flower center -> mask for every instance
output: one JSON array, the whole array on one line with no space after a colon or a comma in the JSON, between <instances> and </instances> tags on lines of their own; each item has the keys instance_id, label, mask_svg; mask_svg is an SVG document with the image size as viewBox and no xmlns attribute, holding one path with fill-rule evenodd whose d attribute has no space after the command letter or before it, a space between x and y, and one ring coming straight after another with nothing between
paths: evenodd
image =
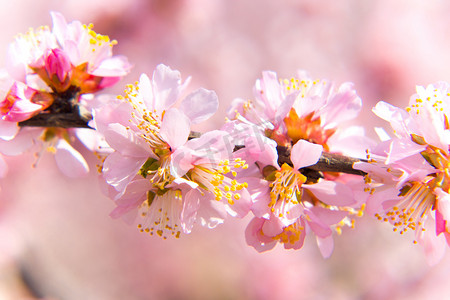
<instances>
[{"instance_id":1,"label":"flower center","mask_svg":"<svg viewBox=\"0 0 450 300\"><path fill-rule=\"evenodd\" d=\"M401 235L409 229L416 231L424 231L424 224L429 213L434 207L436 201L436 197L433 193L434 177L429 176L422 182L414 182L409 185L404 186L401 190L400 195L402 198L399 203L398 203L383 214L375 214L375 217L386 222L391 222L394 226L394 231L399 231Z\"/></svg>"},{"instance_id":2,"label":"flower center","mask_svg":"<svg viewBox=\"0 0 450 300\"><path fill-rule=\"evenodd\" d=\"M148 143L153 152L157 151L154 149L165 150L170 148L169 146L160 135L160 126L164 112L161 116L155 111L149 111L144 104L142 96L139 93L139 87L137 82L134 84L128 84L124 96L119 95L117 98L129 102L134 111L130 114L132 118L129 121L133 127L134 131L140 131L140 137ZM129 126L126 130L130 130Z\"/></svg>"},{"instance_id":3,"label":"flower center","mask_svg":"<svg viewBox=\"0 0 450 300\"><path fill-rule=\"evenodd\" d=\"M329 151L329 148L327 144L328 139L336 132L337 128L328 129L324 129L321 125L321 121L320 117L314 117L314 111L305 116L299 117L296 112L292 107L288 115L284 120L287 128L287 134L292 140L294 144L301 139L306 140L313 143L322 145L325 151Z\"/></svg>"},{"instance_id":4,"label":"flower center","mask_svg":"<svg viewBox=\"0 0 450 300\"><path fill-rule=\"evenodd\" d=\"M283 164L280 170L275 171L275 179L269 186L271 187L270 196L271 200L269 204L272 212L275 212L276 207L281 206L278 208L280 211L279 217L283 217L282 211L286 211L282 208L287 204L299 204L302 197L303 191L301 187L303 183L305 183L307 178L299 172L295 170L287 164Z\"/></svg>"},{"instance_id":5,"label":"flower center","mask_svg":"<svg viewBox=\"0 0 450 300\"><path fill-rule=\"evenodd\" d=\"M230 205L234 205L234 201L241 199L240 191L248 186L247 182L239 183L236 179L232 179L224 175L231 173L234 178L237 174L236 169L247 169L248 167L244 160L237 158L231 162L227 160L220 161L217 165L211 164L196 165L187 175L203 189L213 193L215 197L215 200L219 201L225 198Z\"/></svg>"},{"instance_id":6,"label":"flower center","mask_svg":"<svg viewBox=\"0 0 450 300\"><path fill-rule=\"evenodd\" d=\"M94 25L91 23L87 25L83 23L83 27L86 31L89 37L89 42L91 46L91 51L94 52L96 51L96 47L101 47L105 45L110 45L108 46L112 47L117 44L117 40L110 40L109 36L99 34L92 30L92 29Z\"/></svg>"},{"instance_id":7,"label":"flower center","mask_svg":"<svg viewBox=\"0 0 450 300\"><path fill-rule=\"evenodd\" d=\"M138 224L138 228L141 232L145 232L154 235L154 233L165 239L169 236L174 236L175 238L179 238L181 233L180 220L180 216L182 208L182 192L179 190L168 190L161 193L154 193L150 191L147 192L147 200L140 205L139 210L140 215L143 219L143 222Z\"/></svg>"},{"instance_id":8,"label":"flower center","mask_svg":"<svg viewBox=\"0 0 450 300\"><path fill-rule=\"evenodd\" d=\"M139 171L139 174L143 177L149 180L152 184L152 185L161 190L164 190L166 186L172 182L174 178L170 172L170 155L164 155L158 159L152 158L148 158L144 164Z\"/></svg>"},{"instance_id":9,"label":"flower center","mask_svg":"<svg viewBox=\"0 0 450 300\"><path fill-rule=\"evenodd\" d=\"M298 219L296 222L288 226L283 228L283 232L273 237L274 240L278 240L280 243L287 244L291 244L293 245L300 240L300 239L302 232L304 232L305 228L300 222Z\"/></svg>"}]
</instances>

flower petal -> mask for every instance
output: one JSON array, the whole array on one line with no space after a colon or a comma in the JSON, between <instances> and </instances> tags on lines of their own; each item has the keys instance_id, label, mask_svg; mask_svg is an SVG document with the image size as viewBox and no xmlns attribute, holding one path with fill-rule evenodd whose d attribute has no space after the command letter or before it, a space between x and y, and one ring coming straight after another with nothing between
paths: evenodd
<instances>
[{"instance_id":1,"label":"flower petal","mask_svg":"<svg viewBox=\"0 0 450 300\"><path fill-rule=\"evenodd\" d=\"M177 101L182 88L181 81L181 75L179 71L173 70L169 67L162 64L159 64L153 74L154 93L155 101L155 105L154 109L159 113L167 109L173 105Z\"/></svg>"},{"instance_id":2,"label":"flower petal","mask_svg":"<svg viewBox=\"0 0 450 300\"><path fill-rule=\"evenodd\" d=\"M201 88L187 96L181 103L180 108L190 120L194 124L199 123L208 119L217 111L219 103L218 98L215 92Z\"/></svg>"},{"instance_id":3,"label":"flower petal","mask_svg":"<svg viewBox=\"0 0 450 300\"><path fill-rule=\"evenodd\" d=\"M323 146L316 144L311 143L304 140L299 140L293 147L291 151L291 160L293 163L295 169L299 169L305 167L315 164L318 161L322 154Z\"/></svg>"},{"instance_id":4,"label":"flower petal","mask_svg":"<svg viewBox=\"0 0 450 300\"><path fill-rule=\"evenodd\" d=\"M187 142L190 132L190 122L187 116L182 112L175 108L171 108L173 109L166 110L162 122L161 126L160 133L163 138L170 146L173 151Z\"/></svg>"},{"instance_id":5,"label":"flower petal","mask_svg":"<svg viewBox=\"0 0 450 300\"><path fill-rule=\"evenodd\" d=\"M38 138L43 132L42 128L33 128L30 127L26 128L20 128L20 130L17 134L13 139L7 141L0 139L0 153L13 156L18 155L23 153L29 149L36 144L34 140Z\"/></svg>"},{"instance_id":6,"label":"flower petal","mask_svg":"<svg viewBox=\"0 0 450 300\"><path fill-rule=\"evenodd\" d=\"M200 207L200 203L201 193L196 189L191 189L184 197L184 201L180 219L181 219L181 223L183 232L187 233L191 232L193 226L197 217L197 213Z\"/></svg>"},{"instance_id":7,"label":"flower petal","mask_svg":"<svg viewBox=\"0 0 450 300\"><path fill-rule=\"evenodd\" d=\"M356 203L353 192L349 187L344 184L338 182L326 180L321 180L314 184L305 184L301 186L306 189L307 189L313 193L316 197L325 203L329 205L336 205L340 206L351 205Z\"/></svg>"},{"instance_id":8,"label":"flower petal","mask_svg":"<svg viewBox=\"0 0 450 300\"><path fill-rule=\"evenodd\" d=\"M247 244L255 248L259 252L267 251L273 249L278 242L270 237L265 236L262 232L262 227L265 222L265 219L253 218L249 223L245 230L245 236Z\"/></svg>"},{"instance_id":9,"label":"flower petal","mask_svg":"<svg viewBox=\"0 0 450 300\"><path fill-rule=\"evenodd\" d=\"M0 120L0 139L6 140L10 140L14 138L19 131L20 127L19 127L17 122L12 122L4 121Z\"/></svg>"},{"instance_id":10,"label":"flower petal","mask_svg":"<svg viewBox=\"0 0 450 300\"><path fill-rule=\"evenodd\" d=\"M89 172L89 168L87 163L82 155L71 146L68 142L63 139L59 139L56 145L57 150L55 154L55 159L58 166L61 171L67 176L73 178L81 177L86 176Z\"/></svg>"},{"instance_id":11,"label":"flower petal","mask_svg":"<svg viewBox=\"0 0 450 300\"><path fill-rule=\"evenodd\" d=\"M0 178L4 178L8 171L8 166L6 162L5 161L1 155L0 157Z\"/></svg>"},{"instance_id":12,"label":"flower petal","mask_svg":"<svg viewBox=\"0 0 450 300\"><path fill-rule=\"evenodd\" d=\"M107 77L119 77L127 75L131 69L131 65L128 60L125 56L114 56L103 60L91 74L96 76Z\"/></svg>"},{"instance_id":13,"label":"flower petal","mask_svg":"<svg viewBox=\"0 0 450 300\"><path fill-rule=\"evenodd\" d=\"M122 155L118 152L114 152L107 157L104 163L103 168L103 176L108 183L113 186L117 191L123 191L131 180L133 179L140 169L145 162L147 158L137 158L125 156Z\"/></svg>"},{"instance_id":14,"label":"flower petal","mask_svg":"<svg viewBox=\"0 0 450 300\"><path fill-rule=\"evenodd\" d=\"M334 243L333 238L331 235L323 238L316 236L317 243L320 251L322 255L324 258L328 258L330 257L332 253L334 248Z\"/></svg>"}]
</instances>

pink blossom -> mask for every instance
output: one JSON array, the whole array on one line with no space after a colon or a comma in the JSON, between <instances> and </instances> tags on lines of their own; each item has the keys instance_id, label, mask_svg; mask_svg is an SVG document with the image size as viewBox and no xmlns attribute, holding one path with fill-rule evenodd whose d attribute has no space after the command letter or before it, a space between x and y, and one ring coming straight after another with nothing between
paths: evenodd
<instances>
[{"instance_id":1,"label":"pink blossom","mask_svg":"<svg viewBox=\"0 0 450 300\"><path fill-rule=\"evenodd\" d=\"M71 86L72 72L73 66L70 61L68 55L62 50L58 48L54 49L47 49L46 53L36 62L30 66L40 77L45 83L55 91L61 93L67 90ZM39 61L43 59L43 62Z\"/></svg>"},{"instance_id":2,"label":"pink blossom","mask_svg":"<svg viewBox=\"0 0 450 300\"><path fill-rule=\"evenodd\" d=\"M286 129L283 121L291 108L296 98L297 92L288 92L278 80L275 72L269 71L265 71L262 75L262 79L258 79L254 87L254 93L255 99L246 101L242 99L238 98L233 101L228 112L229 119L235 119L241 122L256 126L263 132L267 131L271 133L272 138L285 135Z\"/></svg>"},{"instance_id":3,"label":"pink blossom","mask_svg":"<svg viewBox=\"0 0 450 300\"><path fill-rule=\"evenodd\" d=\"M136 85L128 85L125 96L120 96L108 105L94 109L94 124L98 131L104 135L107 142L115 151L104 160L102 177L115 190L108 192L118 206L112 213L113 217L123 217L132 221L139 212L139 228L144 232L155 233L164 237L171 235L178 237L181 232L189 233L196 221L211 228L222 222L226 214L243 217L248 211L251 201L243 183L239 183L231 177L237 175L235 170L244 168L246 164L241 160L229 160L234 146L226 132L220 131L209 132L198 138L188 141L191 124L195 124L206 120L214 114L218 106L218 99L214 92L200 88L181 99L181 95L188 82L182 82L180 73L162 65L158 65L151 79L144 73Z\"/></svg>"},{"instance_id":4,"label":"pink blossom","mask_svg":"<svg viewBox=\"0 0 450 300\"><path fill-rule=\"evenodd\" d=\"M333 247L332 226L338 230L347 222L345 218L350 215L350 208L347 212L338 208L355 204L353 192L342 183L324 180L320 180L314 183L310 181L298 170L316 163L322 152L322 146L301 140L292 147L291 157L294 167L285 164L274 173L274 180L267 186L259 182L260 188L248 187L256 196L252 208L256 220L252 222L246 232L247 241L259 251L274 247L273 242L279 241L287 249L301 249L307 232L312 231L316 236L320 250L324 257L330 257ZM314 204L319 198L325 206ZM263 191L268 188L269 192Z\"/></svg>"},{"instance_id":5,"label":"pink blossom","mask_svg":"<svg viewBox=\"0 0 450 300\"><path fill-rule=\"evenodd\" d=\"M15 156L23 154L27 151L35 151L37 159L34 166L37 166L39 160L44 152L49 152L55 155L55 160L60 171L65 175L73 178L85 176L89 171L89 166L81 154L70 145L75 141L74 129L52 128L28 127L20 129L13 139L7 141L0 138L0 153L10 156Z\"/></svg>"},{"instance_id":6,"label":"pink blossom","mask_svg":"<svg viewBox=\"0 0 450 300\"><path fill-rule=\"evenodd\" d=\"M21 82L15 82L5 97L0 103L0 115L2 121L13 122L17 123L31 118L45 109L52 103L53 99L51 95L47 93L42 93L31 88Z\"/></svg>"},{"instance_id":7,"label":"pink blossom","mask_svg":"<svg viewBox=\"0 0 450 300\"><path fill-rule=\"evenodd\" d=\"M379 219L393 224L394 230L402 234L408 231L413 231L415 235L415 241L423 246L431 263L436 263L443 254L442 243L436 242L442 233L449 243L449 202L450 180L448 174L448 164L450 160L449 146L450 142L450 127L448 122L450 85L444 82L440 82L426 87L417 86L415 94L411 97L408 107L404 110L380 101L373 109L374 113L389 122L394 132L394 136L371 150L369 156L369 163L358 163L356 167L367 172L366 180L367 186L366 190L371 194L368 201L368 211L373 214Z\"/></svg>"},{"instance_id":8,"label":"pink blossom","mask_svg":"<svg viewBox=\"0 0 450 300\"><path fill-rule=\"evenodd\" d=\"M9 47L8 56L8 71L15 79L23 82L35 89L50 89L57 92L63 92L73 86L81 93L92 93L114 84L129 72L131 66L124 56L112 56L112 47L118 42L105 35L98 34L92 30L93 25L84 25L77 21L68 24L61 13L51 12L53 23L52 31L47 27L41 27L35 30L30 30L26 35L19 35Z\"/></svg>"},{"instance_id":9,"label":"pink blossom","mask_svg":"<svg viewBox=\"0 0 450 300\"><path fill-rule=\"evenodd\" d=\"M333 83L323 80L312 80L305 73L299 72L299 77L288 80L278 80L275 72L264 72L262 80L257 81L255 88L255 100L243 101L235 100L229 112L235 111L236 115L224 128L239 142L246 147L236 152L236 156L241 157L249 163L255 162L258 168L241 174L249 185L248 189L254 202L251 209L255 217L246 231L247 242L259 251L268 250L277 242L283 243L285 248L301 249L307 232L312 232L316 237L319 248L324 257L330 256L333 249L332 232L341 232L341 226L353 226L352 216L361 216L365 204L356 201L354 192L350 186L351 176L312 171L301 170L318 162L323 151L364 155L364 147L368 141L361 128L352 127L342 130L338 125L345 121L355 118L361 109L361 100L348 82L336 89ZM286 164L278 165L278 145L290 151L290 157L293 167ZM357 143L348 143L353 139L357 139Z\"/></svg>"},{"instance_id":10,"label":"pink blossom","mask_svg":"<svg viewBox=\"0 0 450 300\"><path fill-rule=\"evenodd\" d=\"M40 113L51 114L55 113L80 114L90 116L92 108L99 103L93 93L113 84L129 72L130 66L125 58L120 56L112 56L112 46L118 42L110 41L109 37L94 32L91 25L83 25L77 21L67 24L62 14L52 12L53 31L44 26L35 30L31 29L25 34L17 36L15 40L9 47L7 65L9 74L2 76L1 90L9 90L0 103L1 127L0 152L9 155L15 155L23 153L34 145L38 148L38 158L44 150L55 154L56 163L62 172L69 177L77 177L86 175L90 169L80 153L71 144L76 140L76 129L53 128L19 128L18 123L25 121ZM85 139L89 147L96 147L95 151L100 151L99 146L107 148L99 133L85 134L81 135L81 140ZM7 76L14 78L15 82ZM10 86L5 88L7 82Z\"/></svg>"}]
</instances>

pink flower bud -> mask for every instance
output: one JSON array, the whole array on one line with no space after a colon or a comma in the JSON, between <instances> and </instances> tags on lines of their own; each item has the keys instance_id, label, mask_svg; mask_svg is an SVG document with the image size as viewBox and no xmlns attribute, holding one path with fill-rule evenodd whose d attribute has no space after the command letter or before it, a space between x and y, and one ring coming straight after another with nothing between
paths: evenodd
<instances>
[{"instance_id":1,"label":"pink flower bud","mask_svg":"<svg viewBox=\"0 0 450 300\"><path fill-rule=\"evenodd\" d=\"M58 80L62 83L65 81L68 76L70 71L72 70L72 66L69 58L65 53L65 52L57 48L49 50L46 56L45 63L45 68L49 77L54 80L52 76L57 76Z\"/></svg>"}]
</instances>

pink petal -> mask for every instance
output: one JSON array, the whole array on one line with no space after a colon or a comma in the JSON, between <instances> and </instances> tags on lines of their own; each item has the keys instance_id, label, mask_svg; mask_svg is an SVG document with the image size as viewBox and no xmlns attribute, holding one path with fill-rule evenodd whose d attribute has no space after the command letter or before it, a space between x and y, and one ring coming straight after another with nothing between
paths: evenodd
<instances>
[{"instance_id":1,"label":"pink petal","mask_svg":"<svg viewBox=\"0 0 450 300\"><path fill-rule=\"evenodd\" d=\"M227 205L227 210L230 215L234 217L242 218L246 216L250 210L252 203L251 197L247 190L243 189L240 193L241 197L239 200L235 200L233 205Z\"/></svg>"},{"instance_id":2,"label":"pink petal","mask_svg":"<svg viewBox=\"0 0 450 300\"><path fill-rule=\"evenodd\" d=\"M138 157L148 157L152 155L149 147L147 143L132 130L128 130L122 124L114 123L108 125L107 130L103 131L103 133L108 144L114 149L124 155Z\"/></svg>"},{"instance_id":3,"label":"pink petal","mask_svg":"<svg viewBox=\"0 0 450 300\"><path fill-rule=\"evenodd\" d=\"M310 215L310 216L312 220L307 222L309 226L316 236L318 236L322 238L324 238L331 235L332 233L332 231L329 226L328 226L321 222L318 218L313 215Z\"/></svg>"},{"instance_id":4,"label":"pink petal","mask_svg":"<svg viewBox=\"0 0 450 300\"><path fill-rule=\"evenodd\" d=\"M153 88L149 77L145 74L144 73L140 75L139 82L139 93L142 97L144 101L146 107L151 110L155 110L156 109L155 98Z\"/></svg>"},{"instance_id":5,"label":"pink petal","mask_svg":"<svg viewBox=\"0 0 450 300\"><path fill-rule=\"evenodd\" d=\"M0 139L6 140L10 140L14 138L19 131L20 127L19 127L17 122L12 122L4 121L0 120Z\"/></svg>"},{"instance_id":6,"label":"pink petal","mask_svg":"<svg viewBox=\"0 0 450 300\"><path fill-rule=\"evenodd\" d=\"M304 140L299 140L293 147L291 151L291 160L293 163L295 169L299 169L305 167L315 164L321 156L323 150L323 146L316 144L311 143Z\"/></svg>"},{"instance_id":7,"label":"pink petal","mask_svg":"<svg viewBox=\"0 0 450 300\"><path fill-rule=\"evenodd\" d=\"M234 146L233 140L229 133L222 131L218 130L214 130L204 134L199 138L191 139L185 144L186 148L192 149L192 164L210 163L212 161L216 162L219 160L227 159L231 157L233 152Z\"/></svg>"},{"instance_id":8,"label":"pink petal","mask_svg":"<svg viewBox=\"0 0 450 300\"><path fill-rule=\"evenodd\" d=\"M171 156L171 158L170 167L172 175L176 177L180 177L184 175L191 169L194 167L193 163L196 159L193 157L191 149L187 148L188 147L180 146Z\"/></svg>"},{"instance_id":9,"label":"pink petal","mask_svg":"<svg viewBox=\"0 0 450 300\"><path fill-rule=\"evenodd\" d=\"M68 143L63 139L59 139L56 145L57 150L55 154L55 159L58 166L61 171L67 176L73 178L81 177L87 175L89 171L89 168L87 163L81 154L77 151Z\"/></svg>"},{"instance_id":10,"label":"pink petal","mask_svg":"<svg viewBox=\"0 0 450 300\"><path fill-rule=\"evenodd\" d=\"M124 191L115 201L119 206L123 206L136 208L144 201L147 192L151 186L147 179L137 179L139 180L134 180L129 183L126 187Z\"/></svg>"},{"instance_id":11,"label":"pink petal","mask_svg":"<svg viewBox=\"0 0 450 300\"><path fill-rule=\"evenodd\" d=\"M338 93L336 93L328 103L327 106L326 119L323 121L328 125L332 125L329 127L334 127L341 122L352 119L356 118L360 111L362 106L362 100L357 95L352 83L345 83L340 86Z\"/></svg>"},{"instance_id":12,"label":"pink petal","mask_svg":"<svg viewBox=\"0 0 450 300\"><path fill-rule=\"evenodd\" d=\"M190 132L190 122L188 117L182 112L175 108L171 108L173 109L166 110L162 122L161 126L160 133L163 138L170 146L172 150L174 150L181 146L185 144L188 139Z\"/></svg>"},{"instance_id":13,"label":"pink petal","mask_svg":"<svg viewBox=\"0 0 450 300\"><path fill-rule=\"evenodd\" d=\"M332 210L325 208L317 206L315 206L308 209L318 218L319 219L320 219L323 224L331 226L337 224L348 215L348 212L336 210Z\"/></svg>"},{"instance_id":14,"label":"pink petal","mask_svg":"<svg viewBox=\"0 0 450 300\"><path fill-rule=\"evenodd\" d=\"M192 188L184 197L184 201L180 219L182 224L182 228L185 233L191 232L193 226L196 219L197 213L200 207L200 203L201 193L197 190Z\"/></svg>"},{"instance_id":15,"label":"pink petal","mask_svg":"<svg viewBox=\"0 0 450 300\"><path fill-rule=\"evenodd\" d=\"M391 127L396 131L396 134L403 136L409 136L405 122L409 117L408 113L402 109L396 107L383 101L379 101L376 105L372 110L377 116L391 123Z\"/></svg>"},{"instance_id":16,"label":"pink petal","mask_svg":"<svg viewBox=\"0 0 450 300\"><path fill-rule=\"evenodd\" d=\"M324 258L328 258L330 257L332 253L334 248L334 243L333 238L331 235L324 238L322 238L318 236L316 236L316 238L319 249L321 253Z\"/></svg>"},{"instance_id":17,"label":"pink petal","mask_svg":"<svg viewBox=\"0 0 450 300\"><path fill-rule=\"evenodd\" d=\"M83 144L86 148L93 152L109 153L114 152L107 143L103 135L99 131L86 128L77 128L73 130L73 131L76 136Z\"/></svg>"},{"instance_id":18,"label":"pink petal","mask_svg":"<svg viewBox=\"0 0 450 300\"><path fill-rule=\"evenodd\" d=\"M437 209L435 213L436 225L436 236L444 232L445 234L446 230L446 222L443 217L441 213L440 213Z\"/></svg>"},{"instance_id":19,"label":"pink petal","mask_svg":"<svg viewBox=\"0 0 450 300\"><path fill-rule=\"evenodd\" d=\"M183 184L187 185L189 189L197 189L199 185L196 183L192 181L182 178L175 178L173 181L174 184L170 184L166 187L172 187L178 185L183 185Z\"/></svg>"},{"instance_id":20,"label":"pink petal","mask_svg":"<svg viewBox=\"0 0 450 300\"><path fill-rule=\"evenodd\" d=\"M261 87L260 87L264 93L262 97L265 97L266 111L267 114L272 120L275 116L276 112L282 101L282 92L281 94L282 89L279 83L276 72L271 71L264 71L262 74L262 80L258 81ZM257 91L256 94L260 94Z\"/></svg>"},{"instance_id":21,"label":"pink petal","mask_svg":"<svg viewBox=\"0 0 450 300\"><path fill-rule=\"evenodd\" d=\"M437 210L442 216L445 221L450 222L450 195L442 190L441 188L437 188L433 191L436 193L438 201L437 202Z\"/></svg>"},{"instance_id":22,"label":"pink petal","mask_svg":"<svg viewBox=\"0 0 450 300\"><path fill-rule=\"evenodd\" d=\"M7 141L0 139L0 153L13 156L18 155L23 153L32 147L35 143L35 139L38 139L41 134L42 134L43 130L42 128L21 128L17 135L12 139Z\"/></svg>"},{"instance_id":23,"label":"pink petal","mask_svg":"<svg viewBox=\"0 0 450 300\"><path fill-rule=\"evenodd\" d=\"M137 158L125 156L122 155L118 152L114 152L107 157L104 163L103 168L103 175L108 184L112 185L115 189L119 191L123 191L131 180L138 174L138 172L147 159L146 157L141 158Z\"/></svg>"},{"instance_id":24,"label":"pink petal","mask_svg":"<svg viewBox=\"0 0 450 300\"><path fill-rule=\"evenodd\" d=\"M270 215L270 208L268 204L270 203L270 195L269 182L255 177L256 178L245 178L248 185L247 191L250 193L254 203L251 207L251 209L254 215L259 218L264 218L268 219Z\"/></svg>"},{"instance_id":25,"label":"pink petal","mask_svg":"<svg viewBox=\"0 0 450 300\"><path fill-rule=\"evenodd\" d=\"M197 213L197 218L200 222L201 226L209 228L214 228L218 225L223 223L227 215L225 207L222 202L213 200L213 201L206 199L206 197L200 197L200 205L199 209Z\"/></svg>"},{"instance_id":26,"label":"pink petal","mask_svg":"<svg viewBox=\"0 0 450 300\"><path fill-rule=\"evenodd\" d=\"M1 155L0 158L0 178L4 178L6 175L8 171L8 166L6 162L5 161Z\"/></svg>"},{"instance_id":27,"label":"pink petal","mask_svg":"<svg viewBox=\"0 0 450 300\"><path fill-rule=\"evenodd\" d=\"M269 220L265 220L265 221L262 227L262 231L266 236L273 237L283 232L283 225L279 218L276 217L272 215Z\"/></svg>"},{"instance_id":28,"label":"pink petal","mask_svg":"<svg viewBox=\"0 0 450 300\"><path fill-rule=\"evenodd\" d=\"M272 140L262 136L256 135L250 135L245 141L245 148L243 148L244 152L248 155L250 159L254 161L259 162L264 165L272 165L279 169L278 160L278 153L276 149L276 142Z\"/></svg>"},{"instance_id":29,"label":"pink petal","mask_svg":"<svg viewBox=\"0 0 450 300\"><path fill-rule=\"evenodd\" d=\"M181 87L181 75L179 71L175 71L166 66L160 63L157 67L153 74L154 91L155 101L155 108L159 114L160 113L165 110L172 106L178 99Z\"/></svg>"},{"instance_id":30,"label":"pink petal","mask_svg":"<svg viewBox=\"0 0 450 300\"><path fill-rule=\"evenodd\" d=\"M68 37L68 26L66 21L63 15L62 14L57 12L51 11L50 13L52 20L53 26L52 30L57 39L60 44L60 45L64 47L64 43L65 41Z\"/></svg>"},{"instance_id":31,"label":"pink petal","mask_svg":"<svg viewBox=\"0 0 450 300\"><path fill-rule=\"evenodd\" d=\"M288 95L287 95L277 108L277 109L274 120L276 126L281 123L282 123L284 119L288 114L292 107L297 97L298 93L292 93Z\"/></svg>"},{"instance_id":32,"label":"pink petal","mask_svg":"<svg viewBox=\"0 0 450 300\"><path fill-rule=\"evenodd\" d=\"M313 193L316 197L325 203L329 205L336 205L340 206L351 205L356 203L353 192L349 187L344 184L338 182L326 180L321 180L314 184L305 184L301 186L306 189L307 189Z\"/></svg>"},{"instance_id":33,"label":"pink petal","mask_svg":"<svg viewBox=\"0 0 450 300\"><path fill-rule=\"evenodd\" d=\"M248 225L245 231L245 236L247 244L255 248L259 252L267 251L273 249L278 242L270 237L265 236L262 232L262 227L265 222L264 219L257 218L253 218Z\"/></svg>"},{"instance_id":34,"label":"pink petal","mask_svg":"<svg viewBox=\"0 0 450 300\"><path fill-rule=\"evenodd\" d=\"M127 75L131 69L131 65L128 60L125 56L112 56L114 57L107 58L101 61L101 62L97 67L91 74L96 76L105 77L121 77Z\"/></svg>"},{"instance_id":35,"label":"pink petal","mask_svg":"<svg viewBox=\"0 0 450 300\"><path fill-rule=\"evenodd\" d=\"M212 91L201 88L196 91L188 95L181 103L180 108L190 120L194 124L202 122L210 118L217 111L219 103L216 93Z\"/></svg>"},{"instance_id":36,"label":"pink petal","mask_svg":"<svg viewBox=\"0 0 450 300\"><path fill-rule=\"evenodd\" d=\"M433 266L440 262L444 256L447 246L446 237L443 235L435 236L434 233L435 232L434 228L427 228L423 235L424 236L418 239L419 244L422 245L426 257L427 263L431 266Z\"/></svg>"}]
</instances>

